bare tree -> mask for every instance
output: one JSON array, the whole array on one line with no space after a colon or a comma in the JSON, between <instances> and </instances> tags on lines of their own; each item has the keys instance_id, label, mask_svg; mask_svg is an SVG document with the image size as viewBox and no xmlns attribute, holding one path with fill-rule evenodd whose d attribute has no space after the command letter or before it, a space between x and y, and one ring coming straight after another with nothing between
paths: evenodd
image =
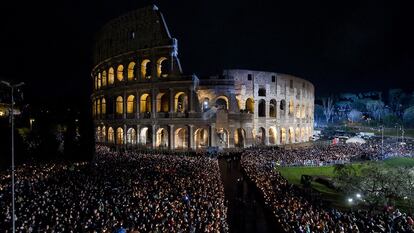
<instances>
[{"instance_id":1,"label":"bare tree","mask_svg":"<svg viewBox=\"0 0 414 233\"><path fill-rule=\"evenodd\" d=\"M332 97L322 98L323 107L323 111L326 119L326 123L328 123L332 116L334 112L334 108L333 99Z\"/></svg>"}]
</instances>

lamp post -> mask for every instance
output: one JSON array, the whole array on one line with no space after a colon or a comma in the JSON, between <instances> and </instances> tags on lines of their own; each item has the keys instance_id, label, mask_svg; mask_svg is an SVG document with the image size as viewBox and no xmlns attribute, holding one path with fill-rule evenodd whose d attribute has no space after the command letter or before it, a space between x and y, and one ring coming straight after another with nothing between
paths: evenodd
<instances>
[{"instance_id":1,"label":"lamp post","mask_svg":"<svg viewBox=\"0 0 414 233\"><path fill-rule=\"evenodd\" d=\"M24 83L22 82L18 84L13 85L10 83L5 81L1 81L1 83L5 85L11 89L11 111L9 112L10 116L11 126L11 155L12 159L11 163L12 163L11 167L12 171L12 217L13 231L11 232L15 233L16 232L15 225L15 174L14 153L14 89L24 85Z\"/></svg>"}]
</instances>

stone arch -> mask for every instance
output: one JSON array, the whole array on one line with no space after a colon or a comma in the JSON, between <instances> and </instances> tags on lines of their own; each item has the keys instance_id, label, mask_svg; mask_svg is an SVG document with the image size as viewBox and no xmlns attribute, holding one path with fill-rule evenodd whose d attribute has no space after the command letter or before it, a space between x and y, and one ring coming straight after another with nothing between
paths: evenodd
<instances>
[{"instance_id":1,"label":"stone arch","mask_svg":"<svg viewBox=\"0 0 414 233\"><path fill-rule=\"evenodd\" d=\"M118 96L116 99L116 113L119 114L123 114L123 98L122 96Z\"/></svg>"},{"instance_id":2,"label":"stone arch","mask_svg":"<svg viewBox=\"0 0 414 233\"><path fill-rule=\"evenodd\" d=\"M162 127L158 129L156 135L156 147L159 148L168 148L169 144L168 137L169 139L169 134L167 129L163 127Z\"/></svg>"},{"instance_id":3,"label":"stone arch","mask_svg":"<svg viewBox=\"0 0 414 233\"><path fill-rule=\"evenodd\" d=\"M137 134L135 129L133 128L129 128L127 131L127 135L126 140L127 144L134 144L132 145L136 144L137 140Z\"/></svg>"},{"instance_id":4,"label":"stone arch","mask_svg":"<svg viewBox=\"0 0 414 233\"><path fill-rule=\"evenodd\" d=\"M116 143L119 145L124 144L124 130L120 127L118 127L116 133Z\"/></svg>"},{"instance_id":5,"label":"stone arch","mask_svg":"<svg viewBox=\"0 0 414 233\"><path fill-rule=\"evenodd\" d=\"M108 71L108 84L111 85L114 83L114 68L112 67L110 67Z\"/></svg>"},{"instance_id":6,"label":"stone arch","mask_svg":"<svg viewBox=\"0 0 414 233\"><path fill-rule=\"evenodd\" d=\"M258 105L258 116L261 117L266 117L266 101L264 99L260 99Z\"/></svg>"},{"instance_id":7,"label":"stone arch","mask_svg":"<svg viewBox=\"0 0 414 233\"><path fill-rule=\"evenodd\" d=\"M174 139L174 144L176 149L186 149L188 146L187 129L184 127L183 127L175 130Z\"/></svg>"},{"instance_id":8,"label":"stone arch","mask_svg":"<svg viewBox=\"0 0 414 233\"><path fill-rule=\"evenodd\" d=\"M224 96L220 96L216 97L215 102L215 106L219 109L223 109L228 110L229 106L229 101L227 97L227 96L222 95Z\"/></svg>"},{"instance_id":9,"label":"stone arch","mask_svg":"<svg viewBox=\"0 0 414 233\"><path fill-rule=\"evenodd\" d=\"M109 143L113 143L115 142L115 138L114 131L112 127L109 127L108 130L108 141Z\"/></svg>"},{"instance_id":10,"label":"stone arch","mask_svg":"<svg viewBox=\"0 0 414 233\"><path fill-rule=\"evenodd\" d=\"M157 76L160 77L167 77L168 75L168 63L167 65L168 59L164 57L162 57L157 60Z\"/></svg>"},{"instance_id":11,"label":"stone arch","mask_svg":"<svg viewBox=\"0 0 414 233\"><path fill-rule=\"evenodd\" d=\"M104 116L105 115L107 111L106 110L106 102L105 98L102 98L101 101L101 112Z\"/></svg>"},{"instance_id":12,"label":"stone arch","mask_svg":"<svg viewBox=\"0 0 414 233\"><path fill-rule=\"evenodd\" d=\"M135 112L136 100L135 96L133 95L129 95L127 99L127 113L130 114Z\"/></svg>"},{"instance_id":13,"label":"stone arch","mask_svg":"<svg viewBox=\"0 0 414 233\"><path fill-rule=\"evenodd\" d=\"M270 100L269 109L269 117L274 117L275 119L276 115L277 103L275 99L271 99L273 100Z\"/></svg>"},{"instance_id":14,"label":"stone arch","mask_svg":"<svg viewBox=\"0 0 414 233\"><path fill-rule=\"evenodd\" d=\"M124 77L123 78L124 74L123 76L124 67L123 65L119 65L117 69L117 80L119 81L123 81Z\"/></svg>"},{"instance_id":15,"label":"stone arch","mask_svg":"<svg viewBox=\"0 0 414 233\"><path fill-rule=\"evenodd\" d=\"M285 128L281 128L280 131L280 144L286 144L287 135L286 134L286 130Z\"/></svg>"},{"instance_id":16,"label":"stone arch","mask_svg":"<svg viewBox=\"0 0 414 233\"><path fill-rule=\"evenodd\" d=\"M249 113L254 113L254 100L252 98L248 98L246 101L245 106L245 110Z\"/></svg>"},{"instance_id":17,"label":"stone arch","mask_svg":"<svg viewBox=\"0 0 414 233\"><path fill-rule=\"evenodd\" d=\"M175 94L175 99L174 103L176 104L174 106L175 112L185 113L183 112L187 111L188 103L188 97L186 93L184 92L179 92Z\"/></svg>"},{"instance_id":18,"label":"stone arch","mask_svg":"<svg viewBox=\"0 0 414 233\"><path fill-rule=\"evenodd\" d=\"M269 144L272 145L276 145L277 133L275 128L274 127L270 127L269 130Z\"/></svg>"},{"instance_id":19,"label":"stone arch","mask_svg":"<svg viewBox=\"0 0 414 233\"><path fill-rule=\"evenodd\" d=\"M283 98L280 102L280 109L281 111L285 111L286 109L286 102Z\"/></svg>"},{"instance_id":20,"label":"stone arch","mask_svg":"<svg viewBox=\"0 0 414 233\"><path fill-rule=\"evenodd\" d=\"M140 100L140 113L152 112L151 111L151 96L147 93L145 93L141 95Z\"/></svg>"},{"instance_id":21,"label":"stone arch","mask_svg":"<svg viewBox=\"0 0 414 233\"><path fill-rule=\"evenodd\" d=\"M130 62L128 65L128 70L127 75L128 81L130 81L134 80L135 76L135 67L136 63L134 62Z\"/></svg>"},{"instance_id":22,"label":"stone arch","mask_svg":"<svg viewBox=\"0 0 414 233\"><path fill-rule=\"evenodd\" d=\"M218 128L216 132L217 136L217 146L221 148L228 148L229 146L229 131L227 129L223 128Z\"/></svg>"},{"instance_id":23,"label":"stone arch","mask_svg":"<svg viewBox=\"0 0 414 233\"><path fill-rule=\"evenodd\" d=\"M239 128L234 131L234 141L235 147L244 148L246 143L246 132L243 128Z\"/></svg>"},{"instance_id":24,"label":"stone arch","mask_svg":"<svg viewBox=\"0 0 414 233\"><path fill-rule=\"evenodd\" d=\"M300 142L301 137L300 136L300 128L296 128L295 131L295 142Z\"/></svg>"},{"instance_id":25,"label":"stone arch","mask_svg":"<svg viewBox=\"0 0 414 233\"><path fill-rule=\"evenodd\" d=\"M289 127L288 136L288 143L290 143L290 144L294 142L294 131L293 127Z\"/></svg>"},{"instance_id":26,"label":"stone arch","mask_svg":"<svg viewBox=\"0 0 414 233\"><path fill-rule=\"evenodd\" d=\"M151 61L148 59L144 59L141 63L141 74L144 80L145 79L151 79L152 72L151 67Z\"/></svg>"},{"instance_id":27,"label":"stone arch","mask_svg":"<svg viewBox=\"0 0 414 233\"><path fill-rule=\"evenodd\" d=\"M140 144L145 145L143 146L151 147L152 145L152 131L150 127L146 126L141 128L140 129Z\"/></svg>"},{"instance_id":28,"label":"stone arch","mask_svg":"<svg viewBox=\"0 0 414 233\"><path fill-rule=\"evenodd\" d=\"M157 94L157 112L169 112L169 108L170 98L168 93L162 92Z\"/></svg>"},{"instance_id":29,"label":"stone arch","mask_svg":"<svg viewBox=\"0 0 414 233\"><path fill-rule=\"evenodd\" d=\"M208 141L209 137L208 130L204 128L199 128L195 130L194 134L194 138L195 148L197 149L204 148L208 147Z\"/></svg>"},{"instance_id":30,"label":"stone arch","mask_svg":"<svg viewBox=\"0 0 414 233\"><path fill-rule=\"evenodd\" d=\"M259 127L257 133L256 137L257 141L258 144L261 145L265 145L266 135L266 131L263 127Z\"/></svg>"}]
</instances>

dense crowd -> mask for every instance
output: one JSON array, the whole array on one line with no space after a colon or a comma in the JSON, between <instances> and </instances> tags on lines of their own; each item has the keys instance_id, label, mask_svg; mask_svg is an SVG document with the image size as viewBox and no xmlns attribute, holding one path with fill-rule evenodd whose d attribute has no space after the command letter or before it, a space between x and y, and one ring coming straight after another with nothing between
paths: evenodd
<instances>
[{"instance_id":1,"label":"dense crowd","mask_svg":"<svg viewBox=\"0 0 414 233\"><path fill-rule=\"evenodd\" d=\"M16 209L17 219L16 226L18 232L228 232L228 227L226 221L227 210L224 204L224 188L220 178L217 160L204 157L174 156L126 152L121 154L98 148L97 159L90 163L85 163L23 166L17 169L16 194ZM11 232L11 198L10 177L4 174L0 180L0 232Z\"/></svg>"},{"instance_id":2,"label":"dense crowd","mask_svg":"<svg viewBox=\"0 0 414 233\"><path fill-rule=\"evenodd\" d=\"M311 160L321 161L342 160L348 160L354 156L359 156L363 153L375 153L365 146L349 145L335 145L333 146L318 146L311 148L283 149L273 149L265 148L261 149L247 150L243 153L241 162L243 168L247 175L261 191L265 199L265 203L273 212L280 226L287 232L298 232L302 233L319 232L336 232L340 233L357 232L414 232L414 222L412 216L408 216L396 210L391 211L371 216L365 211L342 211L328 207L323 202L311 199L305 190L291 184L274 168L275 161L279 161L290 164L299 164Z\"/></svg>"}]
</instances>

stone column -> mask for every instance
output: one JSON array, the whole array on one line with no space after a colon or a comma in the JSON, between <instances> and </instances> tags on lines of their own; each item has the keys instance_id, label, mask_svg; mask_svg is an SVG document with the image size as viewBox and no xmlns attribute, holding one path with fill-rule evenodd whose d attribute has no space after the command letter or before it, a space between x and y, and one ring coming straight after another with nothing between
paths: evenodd
<instances>
[{"instance_id":1,"label":"stone column","mask_svg":"<svg viewBox=\"0 0 414 233\"><path fill-rule=\"evenodd\" d=\"M169 91L169 112L170 118L173 117L174 109L174 89L170 88Z\"/></svg>"},{"instance_id":2,"label":"stone column","mask_svg":"<svg viewBox=\"0 0 414 233\"><path fill-rule=\"evenodd\" d=\"M188 140L189 138L188 143L189 141L188 145L188 149L193 150L195 149L194 142L194 135L193 137L194 131L194 125L190 124L189 126L188 124L188 138L189 136Z\"/></svg>"},{"instance_id":3,"label":"stone column","mask_svg":"<svg viewBox=\"0 0 414 233\"><path fill-rule=\"evenodd\" d=\"M127 117L127 100L126 91L124 91L123 96L123 119L126 119Z\"/></svg>"},{"instance_id":4,"label":"stone column","mask_svg":"<svg viewBox=\"0 0 414 233\"><path fill-rule=\"evenodd\" d=\"M154 124L154 126L153 124L151 128L152 132L152 147L153 149L156 148L156 138L157 134L156 136L157 125Z\"/></svg>"},{"instance_id":5,"label":"stone column","mask_svg":"<svg viewBox=\"0 0 414 233\"><path fill-rule=\"evenodd\" d=\"M156 118L157 117L156 114L157 114L156 111L157 107L156 109L156 101L157 103L156 99L157 91L156 89L151 89L151 112L152 118Z\"/></svg>"},{"instance_id":6,"label":"stone column","mask_svg":"<svg viewBox=\"0 0 414 233\"><path fill-rule=\"evenodd\" d=\"M234 133L236 129L234 128L229 128L228 137L229 135L228 142L228 147L230 148L234 148L235 144L234 141L234 137L235 133Z\"/></svg>"},{"instance_id":7,"label":"stone column","mask_svg":"<svg viewBox=\"0 0 414 233\"><path fill-rule=\"evenodd\" d=\"M140 136L140 125L136 125L136 144L139 145L140 143L140 139L141 141Z\"/></svg>"},{"instance_id":8,"label":"stone column","mask_svg":"<svg viewBox=\"0 0 414 233\"><path fill-rule=\"evenodd\" d=\"M140 97L138 89L136 92L136 104L135 108L136 106L136 111L135 116L138 120L139 116L140 110Z\"/></svg>"},{"instance_id":9,"label":"stone column","mask_svg":"<svg viewBox=\"0 0 414 233\"><path fill-rule=\"evenodd\" d=\"M169 140L169 148L170 150L174 150L175 149L174 136L174 125L172 124L170 125L169 126L169 134L168 132Z\"/></svg>"},{"instance_id":10,"label":"stone column","mask_svg":"<svg viewBox=\"0 0 414 233\"><path fill-rule=\"evenodd\" d=\"M194 93L192 89L190 87L189 92L189 102L188 100L189 106L189 111L190 113L194 112Z\"/></svg>"}]
</instances>

